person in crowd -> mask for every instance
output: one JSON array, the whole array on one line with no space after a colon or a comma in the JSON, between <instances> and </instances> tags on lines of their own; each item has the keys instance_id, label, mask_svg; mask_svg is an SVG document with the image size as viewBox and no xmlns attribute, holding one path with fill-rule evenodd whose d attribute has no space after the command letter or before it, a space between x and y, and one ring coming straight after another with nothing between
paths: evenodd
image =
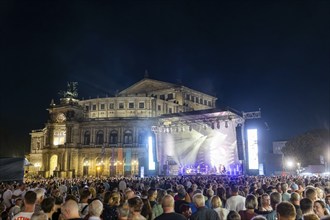
<instances>
[{"instance_id":1,"label":"person in crowd","mask_svg":"<svg viewBox=\"0 0 330 220\"><path fill-rule=\"evenodd\" d=\"M232 210L230 211L229 212L227 218L227 220L241 220L241 217L237 211Z\"/></svg>"},{"instance_id":2,"label":"person in crowd","mask_svg":"<svg viewBox=\"0 0 330 220\"><path fill-rule=\"evenodd\" d=\"M6 205L3 203L1 203L0 206L0 219L1 219L5 220L9 218L8 217L10 218L10 220L12 219L9 217L12 217L7 215L9 214L8 213L6 209Z\"/></svg>"},{"instance_id":3,"label":"person in crowd","mask_svg":"<svg viewBox=\"0 0 330 220\"><path fill-rule=\"evenodd\" d=\"M153 218L152 214L152 210L149 199L148 198L147 192L145 189L141 194L141 198L143 205L141 212L141 215L145 217L148 220L152 220Z\"/></svg>"},{"instance_id":4,"label":"person in crowd","mask_svg":"<svg viewBox=\"0 0 330 220\"><path fill-rule=\"evenodd\" d=\"M197 208L197 211L191 215L191 220L197 220L201 219L208 220L220 220L219 216L216 211L212 210L214 209L209 209L206 207L205 206L205 199L203 194L202 193L198 193L194 195L193 200L193 201Z\"/></svg>"},{"instance_id":5,"label":"person in crowd","mask_svg":"<svg viewBox=\"0 0 330 220\"><path fill-rule=\"evenodd\" d=\"M191 214L192 216L192 211L190 205L188 204L181 204L180 208L178 209L180 210L179 214L181 214L188 220L190 220Z\"/></svg>"},{"instance_id":6,"label":"person in crowd","mask_svg":"<svg viewBox=\"0 0 330 220\"><path fill-rule=\"evenodd\" d=\"M118 218L118 206L120 205L120 201L121 201L119 192L106 192L104 196L104 199L103 212L101 216L103 219L112 220L117 220Z\"/></svg>"},{"instance_id":7,"label":"person in crowd","mask_svg":"<svg viewBox=\"0 0 330 220\"><path fill-rule=\"evenodd\" d=\"M295 220L296 216L296 211L294 205L289 202L285 201L280 203L276 206L277 219L280 220Z\"/></svg>"},{"instance_id":8,"label":"person in crowd","mask_svg":"<svg viewBox=\"0 0 330 220\"><path fill-rule=\"evenodd\" d=\"M302 216L305 216L303 215L314 213L313 208L313 204L312 200L311 200L308 198L304 198L300 200L300 207L302 212Z\"/></svg>"},{"instance_id":9,"label":"person in crowd","mask_svg":"<svg viewBox=\"0 0 330 220\"><path fill-rule=\"evenodd\" d=\"M158 189L157 192L158 192L157 195L156 202L157 202L152 209L153 217L155 217L155 218L162 214L163 212L162 204L162 200L165 195L167 195L167 194L166 190L162 189Z\"/></svg>"},{"instance_id":10,"label":"person in crowd","mask_svg":"<svg viewBox=\"0 0 330 220\"><path fill-rule=\"evenodd\" d=\"M282 196L282 201L290 201L291 195L292 194L288 193L288 185L287 183L283 183L281 184Z\"/></svg>"},{"instance_id":11,"label":"person in crowd","mask_svg":"<svg viewBox=\"0 0 330 220\"><path fill-rule=\"evenodd\" d=\"M261 204L259 210L261 212L271 212L273 209L270 202L270 198L269 194L265 193L261 196Z\"/></svg>"},{"instance_id":12,"label":"person in crowd","mask_svg":"<svg viewBox=\"0 0 330 220\"><path fill-rule=\"evenodd\" d=\"M129 189L126 189L125 194L125 199L124 197L125 201L123 202L127 202L128 199L135 197L135 192L131 189L127 188Z\"/></svg>"},{"instance_id":13,"label":"person in crowd","mask_svg":"<svg viewBox=\"0 0 330 220\"><path fill-rule=\"evenodd\" d=\"M315 188L313 187L309 187L307 188L306 186L305 197L305 198L309 198L313 203L317 200L317 192Z\"/></svg>"},{"instance_id":14,"label":"person in crowd","mask_svg":"<svg viewBox=\"0 0 330 220\"><path fill-rule=\"evenodd\" d=\"M6 185L5 183L5 190L2 196L3 202L7 208L13 207L12 206L12 197L13 193L12 190L13 186L12 185L7 183Z\"/></svg>"},{"instance_id":15,"label":"person in crowd","mask_svg":"<svg viewBox=\"0 0 330 220\"><path fill-rule=\"evenodd\" d=\"M92 198L92 195L89 189L90 188L84 188L81 193L80 196L80 202L78 204L80 217L83 218L88 214L88 207L89 209L88 204L89 206L88 201L88 200Z\"/></svg>"},{"instance_id":16,"label":"person in crowd","mask_svg":"<svg viewBox=\"0 0 330 220\"><path fill-rule=\"evenodd\" d=\"M316 189L317 195L317 199L320 200L325 201L325 197L324 190L319 187L314 188Z\"/></svg>"},{"instance_id":17,"label":"person in crowd","mask_svg":"<svg viewBox=\"0 0 330 220\"><path fill-rule=\"evenodd\" d=\"M217 194L220 198L223 205L223 207L225 207L227 198L226 195L226 191L224 187L222 186L221 186L217 188Z\"/></svg>"},{"instance_id":18,"label":"person in crowd","mask_svg":"<svg viewBox=\"0 0 330 220\"><path fill-rule=\"evenodd\" d=\"M161 204L162 204L163 213L154 219L157 220L186 220L185 216L182 215L174 212L174 198L170 195L165 195L162 200Z\"/></svg>"},{"instance_id":19,"label":"person in crowd","mask_svg":"<svg viewBox=\"0 0 330 220\"><path fill-rule=\"evenodd\" d=\"M63 203L63 197L59 194L58 196L54 198L55 200L55 208L54 206L55 211L52 216L52 220L58 220L60 216L61 212L61 207Z\"/></svg>"},{"instance_id":20,"label":"person in crowd","mask_svg":"<svg viewBox=\"0 0 330 220\"><path fill-rule=\"evenodd\" d=\"M267 212L258 212L258 214L260 214L266 217L267 220L275 220L276 218L276 206L281 202L282 198L281 194L277 192L272 192L270 195L270 201L272 209L273 210L269 212L265 211Z\"/></svg>"},{"instance_id":21,"label":"person in crowd","mask_svg":"<svg viewBox=\"0 0 330 220\"><path fill-rule=\"evenodd\" d=\"M129 207L127 206L128 207L121 205L123 206L119 206L118 209L118 220L128 220L129 212ZM106 218L103 218L103 220L106 220Z\"/></svg>"},{"instance_id":22,"label":"person in crowd","mask_svg":"<svg viewBox=\"0 0 330 220\"><path fill-rule=\"evenodd\" d=\"M15 205L10 208L8 214L8 216L12 217L21 211L23 204L23 200L21 198L17 198L16 200L15 198Z\"/></svg>"},{"instance_id":23,"label":"person in crowd","mask_svg":"<svg viewBox=\"0 0 330 220\"><path fill-rule=\"evenodd\" d=\"M25 193L24 198L24 211L22 211L15 215L12 219L13 220L18 220L22 219L26 220L30 220L31 217L34 212L35 208L35 204L37 199L37 194L33 191L29 191Z\"/></svg>"},{"instance_id":24,"label":"person in crowd","mask_svg":"<svg viewBox=\"0 0 330 220\"><path fill-rule=\"evenodd\" d=\"M206 207L211 208L211 199L214 195L214 191L211 189L207 189L206 191L206 195L207 199L205 203Z\"/></svg>"},{"instance_id":25,"label":"person in crowd","mask_svg":"<svg viewBox=\"0 0 330 220\"><path fill-rule=\"evenodd\" d=\"M325 198L326 207L330 212L330 194L327 194Z\"/></svg>"},{"instance_id":26,"label":"person in crowd","mask_svg":"<svg viewBox=\"0 0 330 220\"><path fill-rule=\"evenodd\" d=\"M180 206L183 204L189 204L185 199L186 197L187 192L186 191L183 187L179 189L177 194L176 196L177 200L175 200L175 211L176 213L180 213Z\"/></svg>"},{"instance_id":27,"label":"person in crowd","mask_svg":"<svg viewBox=\"0 0 330 220\"><path fill-rule=\"evenodd\" d=\"M138 197L136 197L129 199L128 202L130 214L129 217L130 220L145 220L147 219L143 216L141 214L142 209L143 205L142 199Z\"/></svg>"},{"instance_id":28,"label":"person in crowd","mask_svg":"<svg viewBox=\"0 0 330 220\"><path fill-rule=\"evenodd\" d=\"M79 208L78 203L74 200L70 199L66 201L61 208L61 215L63 219L68 220L81 220L84 218L81 218L79 212Z\"/></svg>"},{"instance_id":29,"label":"person in crowd","mask_svg":"<svg viewBox=\"0 0 330 220\"><path fill-rule=\"evenodd\" d=\"M127 187L127 185L125 179L123 179L125 178L121 179L118 185L118 186L120 192L125 192L125 191Z\"/></svg>"},{"instance_id":30,"label":"person in crowd","mask_svg":"<svg viewBox=\"0 0 330 220\"><path fill-rule=\"evenodd\" d=\"M51 220L52 218L52 216L55 211L55 199L53 197L49 197L44 199L43 200L40 205L43 212L47 215L47 219Z\"/></svg>"},{"instance_id":31,"label":"person in crowd","mask_svg":"<svg viewBox=\"0 0 330 220\"><path fill-rule=\"evenodd\" d=\"M39 212L34 212L32 215L30 220L48 220L48 218L47 214L42 211L37 211Z\"/></svg>"},{"instance_id":32,"label":"person in crowd","mask_svg":"<svg viewBox=\"0 0 330 220\"><path fill-rule=\"evenodd\" d=\"M301 219L302 217L302 211L300 207L300 195L296 192L292 192L294 193L291 193L290 201L294 206L296 210L296 220Z\"/></svg>"},{"instance_id":33,"label":"person in crowd","mask_svg":"<svg viewBox=\"0 0 330 220\"><path fill-rule=\"evenodd\" d=\"M308 214L304 215L304 216L303 220L320 220L320 219L315 213L312 213Z\"/></svg>"},{"instance_id":34,"label":"person in crowd","mask_svg":"<svg viewBox=\"0 0 330 220\"><path fill-rule=\"evenodd\" d=\"M41 205L42 202L45 196L45 189L41 188L37 188L34 190L37 195L37 199L35 207L35 212L38 212L42 210Z\"/></svg>"},{"instance_id":35,"label":"person in crowd","mask_svg":"<svg viewBox=\"0 0 330 220\"><path fill-rule=\"evenodd\" d=\"M313 207L314 209L315 215L316 213L318 217L321 218L326 217L324 216L329 216L329 212L324 201L320 200L316 200L314 203Z\"/></svg>"},{"instance_id":36,"label":"person in crowd","mask_svg":"<svg viewBox=\"0 0 330 220\"><path fill-rule=\"evenodd\" d=\"M245 197L238 195L238 193L239 189L237 185L235 185L235 184L231 186L231 197L227 199L226 204L226 208L229 210L233 210L238 212L242 210L245 210Z\"/></svg>"},{"instance_id":37,"label":"person in crowd","mask_svg":"<svg viewBox=\"0 0 330 220\"><path fill-rule=\"evenodd\" d=\"M26 184L24 183L20 183L17 189L14 190L12 196L13 199L20 198L22 198L23 199L26 192Z\"/></svg>"},{"instance_id":38,"label":"person in crowd","mask_svg":"<svg viewBox=\"0 0 330 220\"><path fill-rule=\"evenodd\" d=\"M211 208L215 211L216 211L220 219L221 220L222 220L226 219L229 212L229 210L228 210L222 206L222 202L219 196L213 196L211 199Z\"/></svg>"},{"instance_id":39,"label":"person in crowd","mask_svg":"<svg viewBox=\"0 0 330 220\"><path fill-rule=\"evenodd\" d=\"M101 216L103 210L103 206L102 202L98 199L94 199L89 205L88 214L88 220L101 220L100 216Z\"/></svg>"},{"instance_id":40,"label":"person in crowd","mask_svg":"<svg viewBox=\"0 0 330 220\"><path fill-rule=\"evenodd\" d=\"M257 198L252 194L248 194L246 198L245 205L246 210L243 210L239 211L239 213L241 217L242 220L249 220L258 215L255 212L255 211L258 207L258 203Z\"/></svg>"}]
</instances>

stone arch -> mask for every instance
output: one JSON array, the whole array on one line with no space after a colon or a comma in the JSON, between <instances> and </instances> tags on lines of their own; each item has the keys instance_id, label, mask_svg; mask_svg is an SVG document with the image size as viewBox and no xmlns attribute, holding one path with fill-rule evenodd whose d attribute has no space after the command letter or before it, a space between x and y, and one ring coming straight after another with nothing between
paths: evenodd
<instances>
[{"instance_id":1,"label":"stone arch","mask_svg":"<svg viewBox=\"0 0 330 220\"><path fill-rule=\"evenodd\" d=\"M49 162L49 175L52 176L54 175L54 171L55 171L59 170L58 163L58 155L55 154L51 156Z\"/></svg>"}]
</instances>

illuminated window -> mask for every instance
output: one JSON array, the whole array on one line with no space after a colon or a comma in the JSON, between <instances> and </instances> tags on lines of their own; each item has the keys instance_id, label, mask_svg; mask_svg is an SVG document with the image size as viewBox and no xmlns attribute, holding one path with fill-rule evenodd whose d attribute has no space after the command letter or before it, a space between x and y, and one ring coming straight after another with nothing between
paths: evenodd
<instances>
[{"instance_id":1,"label":"illuminated window","mask_svg":"<svg viewBox=\"0 0 330 220\"><path fill-rule=\"evenodd\" d=\"M90 132L88 131L86 131L84 135L84 142L83 140L84 145L89 145L90 143Z\"/></svg>"},{"instance_id":2,"label":"illuminated window","mask_svg":"<svg viewBox=\"0 0 330 220\"><path fill-rule=\"evenodd\" d=\"M124 109L124 103L119 103L119 109Z\"/></svg>"},{"instance_id":3,"label":"illuminated window","mask_svg":"<svg viewBox=\"0 0 330 220\"><path fill-rule=\"evenodd\" d=\"M66 133L65 131L54 131L54 137L53 142L54 146L63 145L65 143Z\"/></svg>"},{"instance_id":4,"label":"illuminated window","mask_svg":"<svg viewBox=\"0 0 330 220\"><path fill-rule=\"evenodd\" d=\"M96 135L96 145L102 145L104 141L104 134L102 130L99 130Z\"/></svg>"},{"instance_id":5,"label":"illuminated window","mask_svg":"<svg viewBox=\"0 0 330 220\"><path fill-rule=\"evenodd\" d=\"M114 109L114 103L110 103L109 105L109 109Z\"/></svg>"},{"instance_id":6,"label":"illuminated window","mask_svg":"<svg viewBox=\"0 0 330 220\"><path fill-rule=\"evenodd\" d=\"M109 140L110 144L117 144L118 142L118 132L115 130L114 130L110 132L110 135Z\"/></svg>"},{"instance_id":7,"label":"illuminated window","mask_svg":"<svg viewBox=\"0 0 330 220\"><path fill-rule=\"evenodd\" d=\"M144 102L140 102L139 104L139 108L142 109L144 109Z\"/></svg>"},{"instance_id":8,"label":"illuminated window","mask_svg":"<svg viewBox=\"0 0 330 220\"><path fill-rule=\"evenodd\" d=\"M133 142L133 138L132 131L130 130L126 130L124 133L124 144L132 144Z\"/></svg>"}]
</instances>

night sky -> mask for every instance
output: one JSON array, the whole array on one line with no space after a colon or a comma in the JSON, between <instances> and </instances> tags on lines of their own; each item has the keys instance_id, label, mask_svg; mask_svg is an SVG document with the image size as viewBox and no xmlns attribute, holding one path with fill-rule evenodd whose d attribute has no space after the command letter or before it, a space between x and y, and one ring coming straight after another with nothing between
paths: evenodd
<instances>
[{"instance_id":1,"label":"night sky","mask_svg":"<svg viewBox=\"0 0 330 220\"><path fill-rule=\"evenodd\" d=\"M29 145L31 130L43 128L47 118L47 108L52 98L58 103L60 98L58 92L66 89L66 81L78 81L79 98L112 95L142 79L147 68L150 78L173 83L181 83L186 86L218 97L218 106L229 106L240 111L255 111L261 108L263 121L269 125L268 141L285 140L309 130L319 128L329 128L330 97L330 25L330 1L159 1L120 1L113 3L105 1L0 1L0 49L1 97L0 120L1 154L13 151L20 155Z\"/></svg>"}]
</instances>

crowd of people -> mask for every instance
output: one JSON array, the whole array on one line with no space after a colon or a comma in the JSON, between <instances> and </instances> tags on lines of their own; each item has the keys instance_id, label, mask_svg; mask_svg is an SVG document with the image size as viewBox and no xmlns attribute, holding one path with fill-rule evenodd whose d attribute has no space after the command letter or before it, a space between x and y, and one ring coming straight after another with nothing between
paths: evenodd
<instances>
[{"instance_id":1,"label":"crowd of people","mask_svg":"<svg viewBox=\"0 0 330 220\"><path fill-rule=\"evenodd\" d=\"M128 178L116 178L112 177L96 178L75 178L71 179L51 178L28 179L21 183L13 182L0 182L0 220L64 220L68 219L105 220L121 220L125 219L134 220L144 219L149 220L219 220L227 219L232 220L265 220L307 220L330 219L330 178L326 177L276 176L269 177L261 176L204 176L149 177L141 178L136 177Z\"/></svg>"}]
</instances>

